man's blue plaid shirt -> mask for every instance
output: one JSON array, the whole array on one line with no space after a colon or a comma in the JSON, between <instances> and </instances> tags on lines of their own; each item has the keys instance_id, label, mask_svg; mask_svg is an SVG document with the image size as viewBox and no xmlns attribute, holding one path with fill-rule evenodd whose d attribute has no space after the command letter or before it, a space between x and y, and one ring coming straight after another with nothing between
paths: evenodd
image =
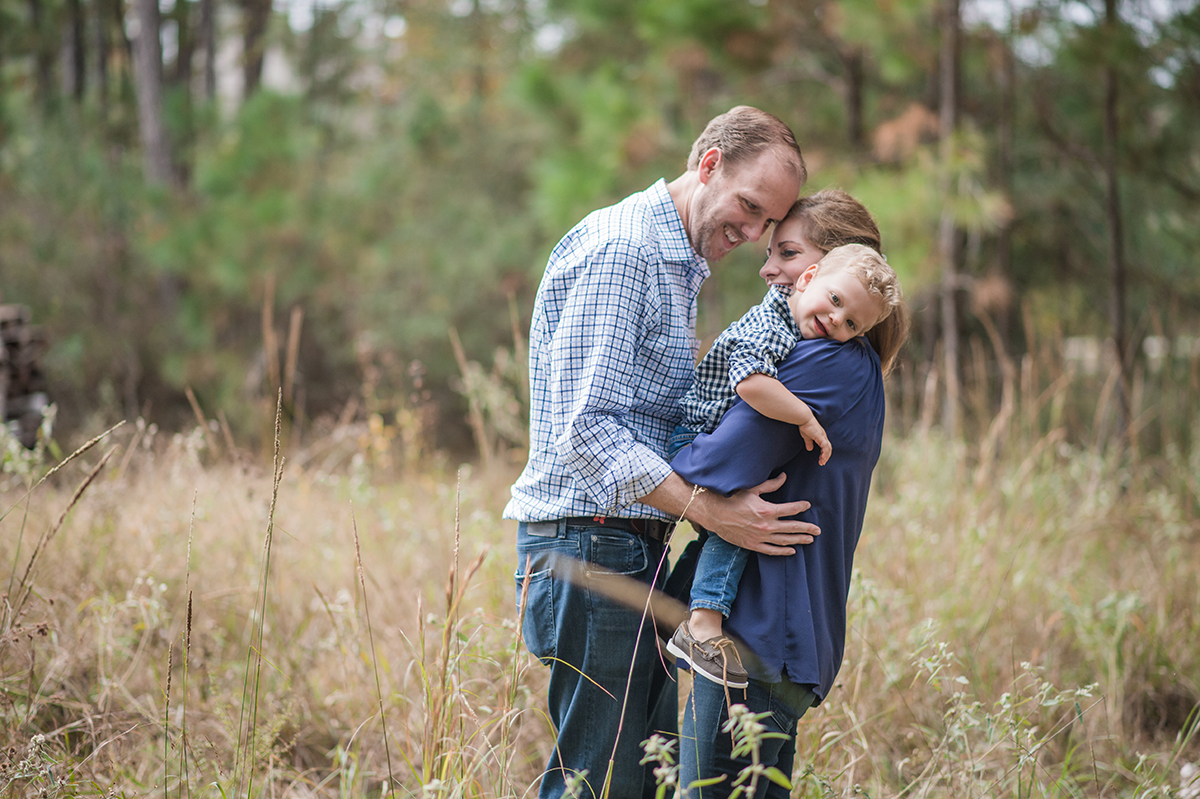
<instances>
[{"instance_id":1,"label":"man's blue plaid shirt","mask_svg":"<svg viewBox=\"0 0 1200 799\"><path fill-rule=\"evenodd\" d=\"M611 207L592 212L561 240L551 255L535 301L530 336L530 452L527 466L512 489L512 498L503 516L526 522L578 516L607 515L637 518L668 518L661 511L635 501L655 489L672 471L664 459L667 439L682 418L678 402L691 384L698 347L695 332L697 294L709 271L706 263L694 250L663 180Z\"/></svg>"},{"instance_id":2,"label":"man's blue plaid shirt","mask_svg":"<svg viewBox=\"0 0 1200 799\"><path fill-rule=\"evenodd\" d=\"M697 432L712 433L724 414L738 398L735 386L752 374L761 373L777 379L777 364L789 354L802 337L787 301L793 292L790 288L772 286L762 301L721 334L696 368L695 381L681 402L685 426Z\"/></svg>"}]
</instances>

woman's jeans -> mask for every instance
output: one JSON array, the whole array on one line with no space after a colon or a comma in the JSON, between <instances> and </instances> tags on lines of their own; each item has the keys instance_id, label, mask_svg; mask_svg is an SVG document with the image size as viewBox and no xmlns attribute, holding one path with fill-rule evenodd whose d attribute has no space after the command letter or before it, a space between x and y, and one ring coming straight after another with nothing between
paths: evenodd
<instances>
[{"instance_id":1,"label":"woman's jeans","mask_svg":"<svg viewBox=\"0 0 1200 799\"><path fill-rule=\"evenodd\" d=\"M738 774L753 762L749 754L732 756L732 735L722 730L729 718L724 687L704 679L695 679L684 711L679 750L680 781L685 799L723 799L732 793ZM746 689L729 689L733 704L745 704L753 713L769 712L762 720L767 732L780 733L780 737L762 739L759 744L759 763L777 768L790 779L794 768L797 723L817 698L810 690L787 681L768 683L751 679ZM791 792L760 776L754 795L755 799L787 799ZM726 776L720 784L687 790L697 779Z\"/></svg>"},{"instance_id":2,"label":"woman's jeans","mask_svg":"<svg viewBox=\"0 0 1200 799\"><path fill-rule=\"evenodd\" d=\"M729 543L718 536L697 528L700 551L689 553L689 559L696 559L695 573L691 585L689 609L704 608L719 611L723 617L728 618L748 557L748 551ZM668 459L672 458L695 438L698 432L680 425L676 427L668 442ZM690 543L688 549L693 549Z\"/></svg>"},{"instance_id":3,"label":"woman's jeans","mask_svg":"<svg viewBox=\"0 0 1200 799\"><path fill-rule=\"evenodd\" d=\"M588 773L581 797L600 796L617 737L628 680L628 701L616 753L609 796L624 799L650 798L656 794L651 765L641 766L641 742L656 732L668 738L676 737L678 705L674 666L668 666L659 653L653 619L641 625L642 611L610 600L601 589L616 582L609 572L662 588L666 574L662 543L625 530L560 522L518 525L516 588L523 637L530 652L551 668L547 708L557 736L538 794L542 799L563 796L566 781L586 769ZM591 570L592 563L605 570Z\"/></svg>"}]
</instances>

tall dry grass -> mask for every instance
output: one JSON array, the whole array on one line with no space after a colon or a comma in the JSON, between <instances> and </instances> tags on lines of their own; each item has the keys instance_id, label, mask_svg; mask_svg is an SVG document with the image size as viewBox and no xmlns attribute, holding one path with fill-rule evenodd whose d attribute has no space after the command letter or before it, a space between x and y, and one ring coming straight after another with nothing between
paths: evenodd
<instances>
[{"instance_id":1,"label":"tall dry grass","mask_svg":"<svg viewBox=\"0 0 1200 799\"><path fill-rule=\"evenodd\" d=\"M102 471L69 515L28 579L31 599L0 637L0 744L10 752L0 785L11 794L48 788L51 794L95 793L233 796L250 788L253 795L378 795L389 774L383 724L388 730L392 776L407 792L421 795L424 786L468 784L476 795L519 795L535 780L548 746L534 700L541 688L516 637L511 565L503 555L512 532L497 519L508 477L454 473L442 468L374 480L362 470L336 474L283 469L274 513L269 572L263 563L274 489L270 467L205 462L201 439L194 436L138 448L120 470ZM1 524L0 562L25 568L29 545L18 554L16 530L45 530L71 499L71 482L96 463L84 456L24 501L20 485L3 493L4 509L18 503ZM42 734L45 771L16 770L34 736Z\"/></svg>"},{"instance_id":2,"label":"tall dry grass","mask_svg":"<svg viewBox=\"0 0 1200 799\"><path fill-rule=\"evenodd\" d=\"M499 520L514 470L455 469L431 460L415 468L371 466L371 458L295 457L275 481L271 466L208 451L202 432L163 441L143 425L126 425L24 498L35 476L12 478L1 496L0 561L12 574L0 642L0 792L6 795L379 796L389 783L402 796L530 797L552 738L541 699L546 675L518 642L513 579L513 524ZM1200 756L1194 732L1200 692L1200 530L1186 472L1200 473L1194 442L1142 461L1117 448L1072 446L1053 428L1016 415L983 462L979 448L918 431L889 438L877 473L851 596L851 628L845 663L831 698L801 721L795 797L1189 796L1182 775ZM26 576L31 546L62 520ZM73 493L94 469L96 474L77 501Z\"/></svg>"}]
</instances>

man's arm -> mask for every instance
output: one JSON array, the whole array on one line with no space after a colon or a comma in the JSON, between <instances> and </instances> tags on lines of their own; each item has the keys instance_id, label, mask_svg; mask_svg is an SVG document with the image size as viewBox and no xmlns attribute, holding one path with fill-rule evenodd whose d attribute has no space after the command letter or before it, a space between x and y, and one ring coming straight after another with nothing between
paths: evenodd
<instances>
[{"instance_id":1,"label":"man's arm","mask_svg":"<svg viewBox=\"0 0 1200 799\"><path fill-rule=\"evenodd\" d=\"M671 468L625 425L623 419L636 400L635 387L642 375L636 371L640 362L639 338L644 332L648 304L655 301L648 256L633 243L619 238L605 241L587 255L587 263L570 282L556 331L546 345L550 367L548 386L552 439L561 464L575 479L585 494L603 508L614 509L628 506L660 482Z\"/></svg>"},{"instance_id":2,"label":"man's arm","mask_svg":"<svg viewBox=\"0 0 1200 799\"><path fill-rule=\"evenodd\" d=\"M769 555L791 555L795 551L792 547L811 543L821 530L811 523L782 519L809 509L809 503L805 501L777 504L764 501L760 495L776 491L784 482L787 475L781 474L751 488L736 491L729 496L702 489L698 490L677 474L672 473L652 491L639 500L678 518L682 518L700 525L736 546Z\"/></svg>"}]
</instances>

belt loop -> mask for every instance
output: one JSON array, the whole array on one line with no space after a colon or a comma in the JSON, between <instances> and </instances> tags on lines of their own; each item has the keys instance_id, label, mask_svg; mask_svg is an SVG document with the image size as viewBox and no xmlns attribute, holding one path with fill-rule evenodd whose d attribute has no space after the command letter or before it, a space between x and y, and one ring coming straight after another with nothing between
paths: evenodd
<instances>
[{"instance_id":1,"label":"belt loop","mask_svg":"<svg viewBox=\"0 0 1200 799\"><path fill-rule=\"evenodd\" d=\"M558 520L557 519L556 532L556 537L560 539L567 539L567 519L563 518Z\"/></svg>"}]
</instances>

